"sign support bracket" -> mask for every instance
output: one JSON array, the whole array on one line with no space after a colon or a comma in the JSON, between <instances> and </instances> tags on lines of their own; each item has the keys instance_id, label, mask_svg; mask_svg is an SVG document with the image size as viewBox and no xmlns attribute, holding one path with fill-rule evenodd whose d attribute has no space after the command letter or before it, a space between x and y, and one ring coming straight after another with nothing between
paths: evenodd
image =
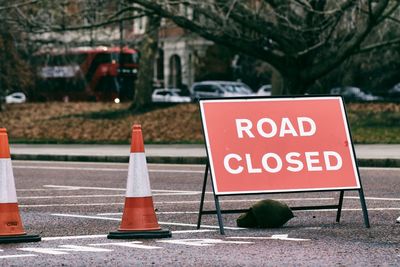
<instances>
[{"instance_id":1,"label":"sign support bracket","mask_svg":"<svg viewBox=\"0 0 400 267\"><path fill-rule=\"evenodd\" d=\"M368 214L366 203L363 190L362 188L357 191L359 191L359 195L362 209L363 213L364 223L366 228L370 228L370 226Z\"/></svg>"},{"instance_id":2,"label":"sign support bracket","mask_svg":"<svg viewBox=\"0 0 400 267\"><path fill-rule=\"evenodd\" d=\"M219 226L220 234L223 235L225 234L223 223L222 214L229 214L244 213L249 211L249 209L223 210L221 210L219 200L219 196L215 194L214 187L212 184L216 210L204 210L204 203L207 184L207 180L210 169L209 161L207 161L205 169L199 211L197 225L197 229L200 229L201 225L202 215L217 214L217 217ZM345 190L340 190L339 201L337 205L330 205L308 206L301 206L289 207L293 210L310 210L333 209L337 209L336 222L339 223L340 221L343 204ZM366 228L369 228L370 226L366 204L363 191L362 189L358 189L359 193L361 205L363 211L364 223Z\"/></svg>"},{"instance_id":3,"label":"sign support bracket","mask_svg":"<svg viewBox=\"0 0 400 267\"><path fill-rule=\"evenodd\" d=\"M220 234L223 235L225 234L223 224L222 216L222 212L220 208L219 199L219 197L215 194L214 187L213 185L213 192L215 203L216 210L214 211L203 211L204 206L205 190L206 192L207 179L209 171L209 163L207 160L204 176L204 180L202 190L200 205L198 219L197 225L197 229L200 229L201 224L202 214L217 214L218 222L219 224Z\"/></svg>"},{"instance_id":4,"label":"sign support bracket","mask_svg":"<svg viewBox=\"0 0 400 267\"><path fill-rule=\"evenodd\" d=\"M336 222L339 223L340 221L341 214L343 202L344 195L344 191L342 190L341 189L339 198L338 209L336 218Z\"/></svg>"}]
</instances>

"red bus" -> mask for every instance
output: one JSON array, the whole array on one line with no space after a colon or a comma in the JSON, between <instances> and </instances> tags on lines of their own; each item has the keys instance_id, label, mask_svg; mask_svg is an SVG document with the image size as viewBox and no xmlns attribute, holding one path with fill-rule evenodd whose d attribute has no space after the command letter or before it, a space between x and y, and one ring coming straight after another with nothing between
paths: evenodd
<instances>
[{"instance_id":1,"label":"red bus","mask_svg":"<svg viewBox=\"0 0 400 267\"><path fill-rule=\"evenodd\" d=\"M113 101L117 102L127 100L132 100L134 91L134 83L137 76L138 68L138 54L136 50L124 47L123 49L116 47L77 47L66 50L57 50L41 51L35 55L35 66L37 66L37 83L36 90L31 94L33 99L49 100L96 101Z\"/></svg>"}]
</instances>

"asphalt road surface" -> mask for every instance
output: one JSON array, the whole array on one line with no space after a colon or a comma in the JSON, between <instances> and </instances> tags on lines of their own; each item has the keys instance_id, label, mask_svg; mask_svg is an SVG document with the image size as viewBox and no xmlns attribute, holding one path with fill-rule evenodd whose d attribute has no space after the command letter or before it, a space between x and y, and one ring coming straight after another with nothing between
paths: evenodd
<instances>
[{"instance_id":1,"label":"asphalt road surface","mask_svg":"<svg viewBox=\"0 0 400 267\"><path fill-rule=\"evenodd\" d=\"M240 214L224 214L225 235L220 235L216 215L203 215L201 230L196 229L204 169L204 165L149 165L150 182L159 224L164 228L172 231L172 237L164 239L111 240L106 238L108 232L116 230L119 226L126 188L127 164L73 163L53 162L13 161L18 200L25 229L29 234L41 234L42 242L0 245L0 266L117 266L140 265L175 266L400 266L400 224L395 221L400 215L400 169L360 168L366 198L371 228L365 228L358 193L354 191L345 193L341 223L335 223L336 212L331 210L305 211L296 211L295 216L284 227L276 229L244 229L236 227L236 219ZM249 208L256 200L269 198L282 201L291 206L320 205L337 204L338 192L321 192L317 193L307 193L220 197L222 209ZM209 184L205 204L205 209L216 209Z\"/></svg>"}]
</instances>

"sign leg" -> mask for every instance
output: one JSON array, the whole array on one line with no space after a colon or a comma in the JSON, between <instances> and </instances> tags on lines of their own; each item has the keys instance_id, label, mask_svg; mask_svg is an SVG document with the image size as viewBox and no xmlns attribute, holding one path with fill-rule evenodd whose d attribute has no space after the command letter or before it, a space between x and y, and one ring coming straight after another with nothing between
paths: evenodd
<instances>
[{"instance_id":1,"label":"sign leg","mask_svg":"<svg viewBox=\"0 0 400 267\"><path fill-rule=\"evenodd\" d=\"M200 229L201 221L203 210L205 194L206 187L207 183L207 179L209 170L209 164L207 161L204 176L204 178L202 190L200 205L199 212L198 216L197 229Z\"/></svg>"},{"instance_id":2,"label":"sign leg","mask_svg":"<svg viewBox=\"0 0 400 267\"><path fill-rule=\"evenodd\" d=\"M220 230L220 234L222 235L226 234L224 232L224 228L223 224L222 215L219 203L219 199L218 196L214 195L216 208L218 220Z\"/></svg>"},{"instance_id":3,"label":"sign leg","mask_svg":"<svg viewBox=\"0 0 400 267\"><path fill-rule=\"evenodd\" d=\"M340 192L338 207L336 219L336 222L339 223L340 221L341 214L343 202L344 195L344 191L343 190L341 191Z\"/></svg>"},{"instance_id":4,"label":"sign leg","mask_svg":"<svg viewBox=\"0 0 400 267\"><path fill-rule=\"evenodd\" d=\"M368 214L367 208L363 191L361 188L359 191L360 200L363 213L365 227L368 228L370 228L370 226Z\"/></svg>"}]
</instances>

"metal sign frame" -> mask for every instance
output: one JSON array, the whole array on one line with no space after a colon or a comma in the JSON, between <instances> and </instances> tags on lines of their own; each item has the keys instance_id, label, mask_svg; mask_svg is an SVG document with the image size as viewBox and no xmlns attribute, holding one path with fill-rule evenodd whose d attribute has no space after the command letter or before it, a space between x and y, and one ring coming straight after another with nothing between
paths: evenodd
<instances>
[{"instance_id":1,"label":"metal sign frame","mask_svg":"<svg viewBox=\"0 0 400 267\"><path fill-rule=\"evenodd\" d=\"M339 223L343 204L344 192L347 191L358 191L363 214L364 223L366 228L370 227L367 208L366 204L360 175L349 125L348 123L347 114L342 96L322 95L314 95L312 96L297 96L261 97L248 97L226 98L214 98L200 99L199 102L203 133L205 141L207 156L207 160L204 175L197 225L197 229L200 229L201 225L202 215L216 214L217 216L219 226L220 234L224 235L225 233L223 223L222 214L229 214L246 212L250 209L222 210L219 202L219 198L224 196L241 195L272 194L302 193L313 192L339 192L339 198L337 204L327 205L299 206L291 207L292 210L311 210L330 209L337 210L336 217L336 222ZM341 188L314 190L300 190L264 192L266 191L245 193L224 193L216 192L213 178L212 165L209 148L207 132L205 130L202 111L201 105L203 101L216 100L223 101L229 99L244 100L277 98L286 100L302 98L330 98L335 97L341 100L344 112L344 119L347 126L346 132L348 135L351 146L352 160L354 160L354 167L356 171L359 186L355 188ZM214 199L215 205L215 210L204 210L204 203L206 187L207 187L208 176L210 176Z\"/></svg>"}]
</instances>

